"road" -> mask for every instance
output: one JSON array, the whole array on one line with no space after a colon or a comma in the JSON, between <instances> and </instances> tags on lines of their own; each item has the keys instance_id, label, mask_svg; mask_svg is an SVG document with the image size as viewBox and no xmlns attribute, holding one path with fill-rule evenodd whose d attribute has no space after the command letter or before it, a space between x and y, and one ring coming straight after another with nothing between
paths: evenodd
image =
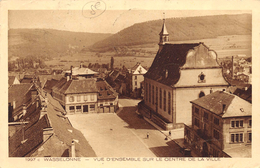
<instances>
[{"instance_id":1,"label":"road","mask_svg":"<svg viewBox=\"0 0 260 168\"><path fill-rule=\"evenodd\" d=\"M116 113L96 114L84 114L68 115L68 117L73 126L74 127L82 132L96 153L98 157L179 157L183 155L179 151L179 146L169 139L165 141L165 135L147 122L142 118L138 116L136 112L137 108L136 104L140 101L128 99L119 99L119 104L120 109ZM149 132L149 139L147 139L147 132Z\"/></svg>"}]
</instances>

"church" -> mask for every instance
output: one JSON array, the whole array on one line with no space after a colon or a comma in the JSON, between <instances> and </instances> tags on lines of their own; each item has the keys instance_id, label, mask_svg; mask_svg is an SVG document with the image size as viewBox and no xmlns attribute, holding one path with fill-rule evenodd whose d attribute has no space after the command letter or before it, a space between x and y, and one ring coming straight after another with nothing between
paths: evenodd
<instances>
[{"instance_id":1,"label":"church","mask_svg":"<svg viewBox=\"0 0 260 168\"><path fill-rule=\"evenodd\" d=\"M144 100L138 104L139 111L144 117L148 118L164 129L168 130L183 127L183 124L191 125L192 117L191 101L211 93L217 90L221 90L225 89L230 85L223 76L222 68L217 61L217 53L209 48L202 42L196 43L185 43L179 44L175 42L169 42L169 34L166 28L165 19L163 19L163 24L162 29L159 35L159 49L155 58L148 72L144 76Z\"/></svg>"}]
</instances>

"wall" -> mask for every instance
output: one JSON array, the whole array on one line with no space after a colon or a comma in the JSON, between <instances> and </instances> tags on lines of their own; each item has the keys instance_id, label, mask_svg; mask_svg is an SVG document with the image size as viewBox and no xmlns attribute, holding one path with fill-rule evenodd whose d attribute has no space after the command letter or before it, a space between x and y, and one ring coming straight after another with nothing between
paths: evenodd
<instances>
[{"instance_id":1,"label":"wall","mask_svg":"<svg viewBox=\"0 0 260 168\"><path fill-rule=\"evenodd\" d=\"M218 90L222 90L228 88L225 86L219 86L213 87L207 86L209 87L202 87L184 88L176 88L176 122L179 123L184 123L187 125L191 125L191 120L192 116L191 114L192 110L192 106L190 102L191 101L199 98L200 91L205 93L205 95L210 94L211 87L213 92Z\"/></svg>"},{"instance_id":2,"label":"wall","mask_svg":"<svg viewBox=\"0 0 260 168\"><path fill-rule=\"evenodd\" d=\"M175 119L172 117L175 116L172 111L176 111L174 109L174 103L173 92L174 92L172 88L168 86L162 84L158 82L145 78L144 87L144 98L145 104L151 108L151 109L159 114L169 121L175 123ZM169 92L171 96L170 109L170 115L168 112L169 109L168 104L168 96ZM160 87L162 91L162 108L160 108L160 101L159 103L160 97ZM166 111L164 111L164 91L166 91ZM149 84L151 84L151 101L149 101ZM153 104L152 97L153 99L152 93L152 86L154 86L154 102ZM156 102L156 86L158 89L158 99ZM148 91L148 99L146 99L147 94L145 93ZM146 88L146 82L148 86L148 90ZM157 101L157 105L156 104ZM157 108L155 107L157 106Z\"/></svg>"},{"instance_id":3,"label":"wall","mask_svg":"<svg viewBox=\"0 0 260 168\"><path fill-rule=\"evenodd\" d=\"M65 109L68 114L71 113L77 113L76 106L81 106L81 111L78 111L78 113L82 113L83 111L83 105L88 105L88 113L97 112L97 93L86 93L84 94L70 94L66 95L65 99L66 103ZM71 106L75 106L75 112L70 112L69 107ZM95 105L95 110L92 111L90 108L90 105ZM74 101L72 102L69 101L69 99L72 95L74 97ZM87 98L85 101L84 96L87 96ZM78 97L79 95L80 99L78 101ZM93 99L91 99L91 96L93 96Z\"/></svg>"},{"instance_id":4,"label":"wall","mask_svg":"<svg viewBox=\"0 0 260 168\"><path fill-rule=\"evenodd\" d=\"M249 120L252 120L252 117L246 116L244 117L239 117L225 118L224 121L223 127L224 149L229 148L237 147L242 145L251 144L251 142L248 142L248 133L252 133L252 127L249 126ZM231 136L232 132L234 134L239 133L243 133L243 142L236 143L232 143L231 140ZM243 127L233 128L231 126L231 121L236 121L239 120L243 120Z\"/></svg>"},{"instance_id":5,"label":"wall","mask_svg":"<svg viewBox=\"0 0 260 168\"><path fill-rule=\"evenodd\" d=\"M140 88L141 88L140 82L141 83L143 80L144 82L144 76L139 74L135 75L134 73L132 76L132 82L131 80L132 88L131 88L133 92L135 89L136 86L138 90ZM135 82L137 82L137 85L135 85ZM137 79L134 78L137 77Z\"/></svg>"}]
</instances>

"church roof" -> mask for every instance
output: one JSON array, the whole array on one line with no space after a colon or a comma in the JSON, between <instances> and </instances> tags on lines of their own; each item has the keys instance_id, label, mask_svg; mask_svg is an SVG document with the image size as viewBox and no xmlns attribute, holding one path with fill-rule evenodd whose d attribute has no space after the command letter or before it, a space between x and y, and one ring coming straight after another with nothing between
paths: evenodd
<instances>
[{"instance_id":1,"label":"church roof","mask_svg":"<svg viewBox=\"0 0 260 168\"><path fill-rule=\"evenodd\" d=\"M174 87L177 82L179 81L180 77L180 69L204 69L221 68L217 62L217 56L215 52L202 43L194 43L174 44L166 43L161 50L158 51L156 56L149 70L144 76L145 77L156 81L169 86ZM223 80L218 83L221 84L227 84L222 76Z\"/></svg>"},{"instance_id":2,"label":"church roof","mask_svg":"<svg viewBox=\"0 0 260 168\"><path fill-rule=\"evenodd\" d=\"M188 51L199 45L199 43L192 43L188 44L165 44L160 52L159 50L151 66L148 71L144 76L145 77L170 86L174 85L179 79L180 77L180 67L181 67L185 64ZM166 78L165 76L165 72L167 68L168 72L168 74Z\"/></svg>"},{"instance_id":3,"label":"church roof","mask_svg":"<svg viewBox=\"0 0 260 168\"><path fill-rule=\"evenodd\" d=\"M163 21L163 24L162 29L159 35L168 35L169 34L166 28L165 22L165 18Z\"/></svg>"},{"instance_id":4,"label":"church roof","mask_svg":"<svg viewBox=\"0 0 260 168\"><path fill-rule=\"evenodd\" d=\"M222 116L222 118L231 117L251 116L252 114L252 104L242 99L235 95L228 93L224 91L217 91L213 93L200 98L192 101L190 102L204 108L220 116ZM223 105L225 106L223 111Z\"/></svg>"}]
</instances>

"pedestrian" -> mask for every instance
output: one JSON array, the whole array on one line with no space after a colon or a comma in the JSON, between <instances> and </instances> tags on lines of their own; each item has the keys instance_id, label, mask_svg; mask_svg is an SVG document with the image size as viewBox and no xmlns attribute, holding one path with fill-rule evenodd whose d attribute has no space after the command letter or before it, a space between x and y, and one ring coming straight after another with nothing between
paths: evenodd
<instances>
[{"instance_id":1,"label":"pedestrian","mask_svg":"<svg viewBox=\"0 0 260 168\"><path fill-rule=\"evenodd\" d=\"M169 136L171 136L171 131L169 131Z\"/></svg>"},{"instance_id":2,"label":"pedestrian","mask_svg":"<svg viewBox=\"0 0 260 168\"><path fill-rule=\"evenodd\" d=\"M149 132L147 132L147 139L149 139Z\"/></svg>"}]
</instances>

